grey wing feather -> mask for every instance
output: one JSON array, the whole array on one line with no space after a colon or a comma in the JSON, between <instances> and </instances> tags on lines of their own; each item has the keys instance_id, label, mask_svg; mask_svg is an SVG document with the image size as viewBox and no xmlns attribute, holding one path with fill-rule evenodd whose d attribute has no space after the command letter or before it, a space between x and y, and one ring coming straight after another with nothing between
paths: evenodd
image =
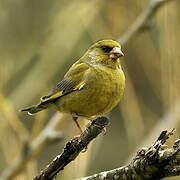
<instances>
[{"instance_id":1,"label":"grey wing feather","mask_svg":"<svg viewBox=\"0 0 180 180\"><path fill-rule=\"evenodd\" d=\"M62 94L65 94L70 91L73 90L75 84L73 80L65 78L66 79L64 79L57 84L56 86L48 95L44 96L41 98L43 101L48 98L60 91L62 91Z\"/></svg>"},{"instance_id":2,"label":"grey wing feather","mask_svg":"<svg viewBox=\"0 0 180 180\"><path fill-rule=\"evenodd\" d=\"M61 90L64 91L73 89L73 88L75 84L73 80L65 78L66 79L64 79L58 83L56 87L47 95L50 96L55 93Z\"/></svg>"}]
</instances>

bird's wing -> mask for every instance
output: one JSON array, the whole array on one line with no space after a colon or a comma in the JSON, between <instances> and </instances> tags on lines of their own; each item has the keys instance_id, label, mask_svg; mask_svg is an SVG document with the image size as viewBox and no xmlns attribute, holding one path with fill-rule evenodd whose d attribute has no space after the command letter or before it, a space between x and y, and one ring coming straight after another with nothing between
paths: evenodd
<instances>
[{"instance_id":1,"label":"bird's wing","mask_svg":"<svg viewBox=\"0 0 180 180\"><path fill-rule=\"evenodd\" d=\"M57 85L48 95L41 98L41 102L46 102L51 101L65 95L70 93L74 91L80 90L85 84L85 82L83 78L85 74L89 68L89 66L85 63L81 61L77 61L69 70L65 75L63 80L58 83Z\"/></svg>"}]
</instances>

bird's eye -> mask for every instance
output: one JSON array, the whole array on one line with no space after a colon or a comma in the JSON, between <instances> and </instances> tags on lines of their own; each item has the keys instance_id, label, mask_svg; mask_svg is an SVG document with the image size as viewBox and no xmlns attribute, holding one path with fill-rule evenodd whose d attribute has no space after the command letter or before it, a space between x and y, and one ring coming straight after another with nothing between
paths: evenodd
<instances>
[{"instance_id":1,"label":"bird's eye","mask_svg":"<svg viewBox=\"0 0 180 180\"><path fill-rule=\"evenodd\" d=\"M114 48L107 46L101 46L101 49L105 52L109 52Z\"/></svg>"}]
</instances>

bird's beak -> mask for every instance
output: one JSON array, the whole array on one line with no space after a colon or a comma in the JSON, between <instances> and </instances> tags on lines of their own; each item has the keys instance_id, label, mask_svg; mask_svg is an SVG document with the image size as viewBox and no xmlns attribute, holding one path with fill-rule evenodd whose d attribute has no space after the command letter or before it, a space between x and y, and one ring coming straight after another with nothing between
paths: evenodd
<instances>
[{"instance_id":1,"label":"bird's beak","mask_svg":"<svg viewBox=\"0 0 180 180\"><path fill-rule=\"evenodd\" d=\"M118 47L114 47L110 52L110 58L115 59L120 58L118 57L124 56L124 55L120 48Z\"/></svg>"}]
</instances>

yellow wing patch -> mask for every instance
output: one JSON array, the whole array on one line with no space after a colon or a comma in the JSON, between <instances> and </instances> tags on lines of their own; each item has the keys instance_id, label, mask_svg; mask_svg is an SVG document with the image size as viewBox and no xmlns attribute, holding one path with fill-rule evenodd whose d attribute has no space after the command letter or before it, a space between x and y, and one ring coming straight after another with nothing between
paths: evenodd
<instances>
[{"instance_id":1,"label":"yellow wing patch","mask_svg":"<svg viewBox=\"0 0 180 180\"><path fill-rule=\"evenodd\" d=\"M50 101L57 98L62 96L63 95L63 91L60 91L50 96L45 96L41 97L40 101L41 99L41 102L45 102Z\"/></svg>"},{"instance_id":2,"label":"yellow wing patch","mask_svg":"<svg viewBox=\"0 0 180 180\"><path fill-rule=\"evenodd\" d=\"M46 102L51 101L55 99L60 98L60 97L70 93L74 91L81 90L85 83L84 79L84 75L87 71L89 68L89 66L85 63L80 60L73 65L65 75L63 80L58 83L57 85L48 95L41 98L41 102Z\"/></svg>"},{"instance_id":3,"label":"yellow wing patch","mask_svg":"<svg viewBox=\"0 0 180 180\"><path fill-rule=\"evenodd\" d=\"M45 102L54 100L55 99L60 98L60 97L70 93L74 91L76 91L82 89L82 88L85 84L84 80L83 82L82 80L80 83L75 86L68 89L63 89L49 95L42 97L41 98L41 102Z\"/></svg>"}]
</instances>

